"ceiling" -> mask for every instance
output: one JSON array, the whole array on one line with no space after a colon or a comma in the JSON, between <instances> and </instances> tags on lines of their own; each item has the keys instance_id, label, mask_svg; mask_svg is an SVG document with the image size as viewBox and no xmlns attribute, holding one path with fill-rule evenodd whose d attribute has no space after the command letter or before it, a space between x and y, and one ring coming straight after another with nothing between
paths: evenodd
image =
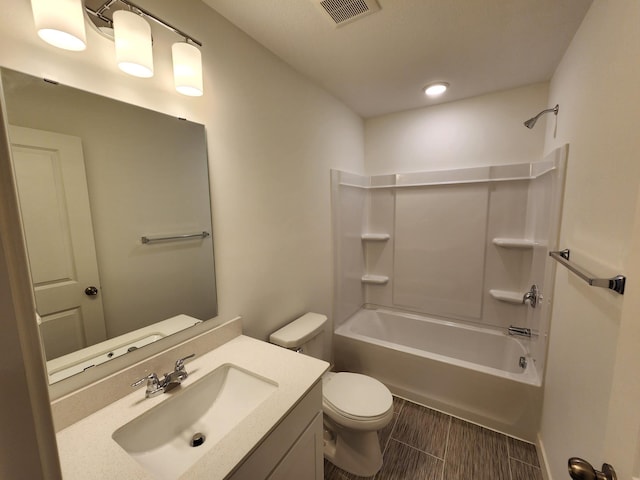
<instances>
[{"instance_id":1,"label":"ceiling","mask_svg":"<svg viewBox=\"0 0 640 480\"><path fill-rule=\"evenodd\" d=\"M549 80L591 4L591 0L378 0L381 10L338 27L319 5L320 0L203 0L211 7L301 73L313 80L365 118L464 98ZM437 100L428 99L422 92L422 86L435 81L450 82L450 90ZM335 2L350 3L354 0L331 0Z\"/></svg>"}]
</instances>

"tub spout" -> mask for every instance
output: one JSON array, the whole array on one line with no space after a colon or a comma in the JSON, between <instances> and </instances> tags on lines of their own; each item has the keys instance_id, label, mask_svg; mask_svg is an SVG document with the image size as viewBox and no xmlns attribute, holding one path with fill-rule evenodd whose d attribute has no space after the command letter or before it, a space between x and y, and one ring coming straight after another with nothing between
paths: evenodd
<instances>
[{"instance_id":1,"label":"tub spout","mask_svg":"<svg viewBox=\"0 0 640 480\"><path fill-rule=\"evenodd\" d=\"M508 334L511 335L518 336L522 336L530 338L532 335L531 329L523 327L509 326L508 329Z\"/></svg>"}]
</instances>

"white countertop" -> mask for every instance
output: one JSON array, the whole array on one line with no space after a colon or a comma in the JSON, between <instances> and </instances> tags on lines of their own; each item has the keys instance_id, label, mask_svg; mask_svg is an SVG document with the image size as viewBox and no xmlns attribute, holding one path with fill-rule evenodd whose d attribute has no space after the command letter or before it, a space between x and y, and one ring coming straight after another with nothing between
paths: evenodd
<instances>
[{"instance_id":1,"label":"white countertop","mask_svg":"<svg viewBox=\"0 0 640 480\"><path fill-rule=\"evenodd\" d=\"M245 336L239 336L217 348L187 363L186 368L190 375L180 388L185 388L220 366L230 363L272 380L278 384L278 389L243 420L200 460L182 475L179 479L222 479L232 471L293 407L315 383L329 367L328 363L303 355ZM133 419L170 397L170 393L146 399L143 386L123 398L70 426L60 431L57 435L59 454L64 480L109 479L121 478L132 479L153 479L154 477L139 464L112 439L113 432ZM127 379L121 381L131 383L134 379Z\"/></svg>"}]
</instances>

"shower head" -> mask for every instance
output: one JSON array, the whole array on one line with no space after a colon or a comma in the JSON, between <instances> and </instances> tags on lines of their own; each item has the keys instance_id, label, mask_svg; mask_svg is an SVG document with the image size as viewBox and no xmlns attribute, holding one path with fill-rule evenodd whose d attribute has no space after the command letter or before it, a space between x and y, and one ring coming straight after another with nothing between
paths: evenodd
<instances>
[{"instance_id":1,"label":"shower head","mask_svg":"<svg viewBox=\"0 0 640 480\"><path fill-rule=\"evenodd\" d=\"M556 115L557 115L559 110L559 106L557 103L556 106L552 108L544 110L533 117L524 122L524 124L527 128L532 129L535 125L538 119L543 115L547 113L552 112Z\"/></svg>"}]
</instances>

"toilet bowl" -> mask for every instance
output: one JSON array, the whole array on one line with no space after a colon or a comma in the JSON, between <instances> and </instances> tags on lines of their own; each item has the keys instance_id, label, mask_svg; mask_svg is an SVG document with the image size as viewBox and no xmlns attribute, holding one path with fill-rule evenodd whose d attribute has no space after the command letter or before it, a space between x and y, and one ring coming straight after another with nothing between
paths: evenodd
<instances>
[{"instance_id":1,"label":"toilet bowl","mask_svg":"<svg viewBox=\"0 0 640 480\"><path fill-rule=\"evenodd\" d=\"M338 467L355 475L366 477L375 475L382 466L382 455L377 432L385 427L393 417L393 400L390 392L385 385L373 378L365 375L347 372L327 372L322 376L323 396L324 449L324 457ZM324 343L323 339L328 318L322 314L307 313L270 335L270 342L320 359L324 359Z\"/></svg>"},{"instance_id":2,"label":"toilet bowl","mask_svg":"<svg viewBox=\"0 0 640 480\"><path fill-rule=\"evenodd\" d=\"M382 466L383 460L378 435L378 431L386 427L393 417L393 400L390 392L381 382L365 375L343 372L338 373L328 372L323 377L323 415L325 430L324 455L329 461L343 470L356 475L366 477L375 475Z\"/></svg>"}]
</instances>

